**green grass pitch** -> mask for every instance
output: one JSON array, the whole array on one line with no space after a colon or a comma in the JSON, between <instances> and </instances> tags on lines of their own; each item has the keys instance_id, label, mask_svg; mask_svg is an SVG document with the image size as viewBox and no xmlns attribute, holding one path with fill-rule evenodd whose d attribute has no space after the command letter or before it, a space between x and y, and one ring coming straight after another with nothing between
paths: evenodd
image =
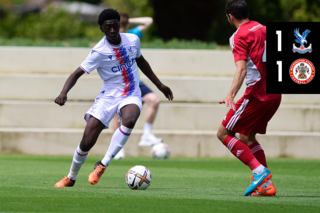
<instances>
[{"instance_id":1,"label":"green grass pitch","mask_svg":"<svg viewBox=\"0 0 320 213\"><path fill-rule=\"evenodd\" d=\"M272 213L279 212L320 212L320 160L274 159L269 160L269 167L273 174L273 181L278 191L277 197L246 197L242 195L248 186L251 173L249 169L236 159L182 158L172 158L162 161L154 160L150 158L129 158L113 161L97 185L92 186L87 180L89 173L93 171L94 165L102 156L89 156L79 173L77 181L74 187L66 188L54 188L53 185L67 174L71 165L72 156L39 156L17 155L0 155L0 212L119 212L225 212L246 213L253 212L257 213L264 212ZM143 165L151 170L153 181L147 190L137 191L132 190L126 185L125 178L127 170L135 165Z\"/></svg>"}]
</instances>

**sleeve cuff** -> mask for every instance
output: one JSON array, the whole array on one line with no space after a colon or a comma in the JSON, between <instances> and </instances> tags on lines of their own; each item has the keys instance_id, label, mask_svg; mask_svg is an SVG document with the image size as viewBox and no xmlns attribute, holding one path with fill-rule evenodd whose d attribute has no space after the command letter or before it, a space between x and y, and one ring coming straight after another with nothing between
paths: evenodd
<instances>
[{"instance_id":1,"label":"sleeve cuff","mask_svg":"<svg viewBox=\"0 0 320 213\"><path fill-rule=\"evenodd\" d=\"M235 58L234 62L235 60L235 64L237 61L244 60L248 60L248 58L244 56L243 57L239 57Z\"/></svg>"},{"instance_id":2,"label":"sleeve cuff","mask_svg":"<svg viewBox=\"0 0 320 213\"><path fill-rule=\"evenodd\" d=\"M90 74L90 72L89 72L82 66L79 67L88 74Z\"/></svg>"}]
</instances>

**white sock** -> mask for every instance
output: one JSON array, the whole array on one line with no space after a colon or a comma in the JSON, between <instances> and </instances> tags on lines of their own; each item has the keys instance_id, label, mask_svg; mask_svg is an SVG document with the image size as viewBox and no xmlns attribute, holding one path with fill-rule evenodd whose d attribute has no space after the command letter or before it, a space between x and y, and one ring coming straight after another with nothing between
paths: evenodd
<instances>
[{"instance_id":1,"label":"white sock","mask_svg":"<svg viewBox=\"0 0 320 213\"><path fill-rule=\"evenodd\" d=\"M101 161L102 164L106 166L108 166L110 163L112 159L112 157L111 157L106 153L104 157Z\"/></svg>"},{"instance_id":2,"label":"white sock","mask_svg":"<svg viewBox=\"0 0 320 213\"><path fill-rule=\"evenodd\" d=\"M80 169L82 165L85 161L88 155L89 151L82 151L80 148L80 144L79 144L75 151L73 158L73 159L68 177L73 180L76 180L76 178Z\"/></svg>"},{"instance_id":3,"label":"white sock","mask_svg":"<svg viewBox=\"0 0 320 213\"><path fill-rule=\"evenodd\" d=\"M153 129L153 124L147 123L145 123L144 128L143 135L147 135L147 134L151 133L152 127Z\"/></svg>"},{"instance_id":4,"label":"white sock","mask_svg":"<svg viewBox=\"0 0 320 213\"><path fill-rule=\"evenodd\" d=\"M132 131L132 129L130 129L122 125L114 132L114 133L112 137L111 142L109 146L108 150L105 156L101 161L105 166L108 166L110 163L112 159L123 147L127 141Z\"/></svg>"},{"instance_id":5,"label":"white sock","mask_svg":"<svg viewBox=\"0 0 320 213\"><path fill-rule=\"evenodd\" d=\"M253 174L255 174L259 175L263 173L265 167L261 165L260 164L257 168L252 171Z\"/></svg>"}]
</instances>

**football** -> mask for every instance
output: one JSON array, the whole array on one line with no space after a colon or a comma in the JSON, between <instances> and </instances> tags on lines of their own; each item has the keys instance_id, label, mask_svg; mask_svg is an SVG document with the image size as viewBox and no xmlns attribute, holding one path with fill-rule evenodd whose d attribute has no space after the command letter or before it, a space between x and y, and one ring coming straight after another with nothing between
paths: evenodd
<instances>
[{"instance_id":1,"label":"football","mask_svg":"<svg viewBox=\"0 0 320 213\"><path fill-rule=\"evenodd\" d=\"M170 149L168 145L169 144L164 143L161 143L154 145L151 150L151 155L152 153L153 158L158 159L167 159L169 157L170 153Z\"/></svg>"},{"instance_id":2,"label":"football","mask_svg":"<svg viewBox=\"0 0 320 213\"><path fill-rule=\"evenodd\" d=\"M139 165L138 165L129 169L126 175L126 182L129 187L133 190L144 190L148 188L151 183L151 179L152 179L150 170L143 166Z\"/></svg>"}]
</instances>

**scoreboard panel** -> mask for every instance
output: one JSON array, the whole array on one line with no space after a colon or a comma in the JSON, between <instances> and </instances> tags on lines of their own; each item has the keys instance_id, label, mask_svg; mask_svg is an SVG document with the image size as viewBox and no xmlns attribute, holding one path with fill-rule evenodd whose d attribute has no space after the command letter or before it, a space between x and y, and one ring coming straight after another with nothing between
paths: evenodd
<instances>
[{"instance_id":1,"label":"scoreboard panel","mask_svg":"<svg viewBox=\"0 0 320 213\"><path fill-rule=\"evenodd\" d=\"M267 94L320 94L320 22L268 22L266 26L267 32L266 51L267 73Z\"/></svg>"}]
</instances>

